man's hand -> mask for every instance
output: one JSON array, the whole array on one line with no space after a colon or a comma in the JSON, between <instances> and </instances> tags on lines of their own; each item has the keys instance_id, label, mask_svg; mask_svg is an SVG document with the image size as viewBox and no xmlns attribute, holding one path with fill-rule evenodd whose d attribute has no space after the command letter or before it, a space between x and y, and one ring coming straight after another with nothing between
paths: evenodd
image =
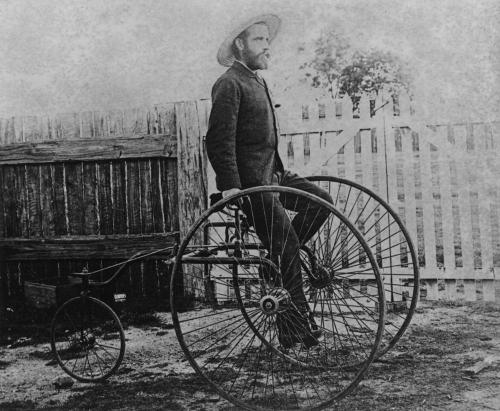
<instances>
[{"instance_id":1,"label":"man's hand","mask_svg":"<svg viewBox=\"0 0 500 411\"><path fill-rule=\"evenodd\" d=\"M241 191L239 188L231 188L233 189L226 190L222 192L222 197L225 198L234 194L236 194Z\"/></svg>"}]
</instances>

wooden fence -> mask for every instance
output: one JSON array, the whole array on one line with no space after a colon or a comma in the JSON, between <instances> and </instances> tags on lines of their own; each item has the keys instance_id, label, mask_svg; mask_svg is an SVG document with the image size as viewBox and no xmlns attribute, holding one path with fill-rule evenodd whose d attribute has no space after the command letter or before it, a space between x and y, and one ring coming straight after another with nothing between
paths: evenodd
<instances>
[{"instance_id":1,"label":"wooden fence","mask_svg":"<svg viewBox=\"0 0 500 411\"><path fill-rule=\"evenodd\" d=\"M401 217L408 229L417 248L422 278L422 298L433 299L439 298L500 301L500 279L498 275L500 266L500 121L422 121L414 114L409 97L403 96L396 100L382 96L372 100L365 96L354 113L350 99L318 102L311 104L281 104L280 119L282 136L280 150L289 167L303 175L329 174L350 179L366 186L385 198Z\"/></svg>"},{"instance_id":2,"label":"wooden fence","mask_svg":"<svg viewBox=\"0 0 500 411\"><path fill-rule=\"evenodd\" d=\"M205 169L202 139L207 116L203 102L188 102L156 106L149 109L104 113L98 112L62 115L51 118L13 118L0 120L0 245L2 253L0 271L0 307L23 300L23 281L49 282L62 280L68 272L79 271L84 267L95 270L129 258L138 251L152 250L174 245L206 207ZM126 275L118 280L115 291L127 293L127 301L137 304L154 303L160 306L168 306L169 267L154 258L131 266ZM156 257L165 258L171 254L166 252ZM101 279L110 273L101 274Z\"/></svg>"},{"instance_id":3,"label":"wooden fence","mask_svg":"<svg viewBox=\"0 0 500 411\"><path fill-rule=\"evenodd\" d=\"M1 302L22 298L22 282L27 279L42 280L86 267L93 269L127 258L136 251L162 247L177 242L206 206L207 191L215 190L213 172L207 164L202 142L206 131L210 102L202 100L120 112L68 114L50 118L31 117L0 119L0 185L3 192L0 198L0 251L8 249L1 268ZM422 298L433 299L441 298L500 301L500 284L497 273L500 265L500 121L476 122L421 121L413 111L409 98L401 95L396 101L379 95L376 99L362 98L355 111L349 98L297 105L282 100L278 113L281 129L280 152L288 167L303 175L330 174L351 179L368 187L387 199L404 221L417 248L422 277ZM167 303L168 271L158 260L151 260L132 269L116 286L135 300Z\"/></svg>"}]
</instances>

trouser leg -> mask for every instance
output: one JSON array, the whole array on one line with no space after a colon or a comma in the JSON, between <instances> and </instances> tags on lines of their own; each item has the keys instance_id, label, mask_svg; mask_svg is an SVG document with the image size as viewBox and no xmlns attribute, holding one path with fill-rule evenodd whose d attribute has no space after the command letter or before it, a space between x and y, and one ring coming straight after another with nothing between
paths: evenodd
<instances>
[{"instance_id":1,"label":"trouser leg","mask_svg":"<svg viewBox=\"0 0 500 411\"><path fill-rule=\"evenodd\" d=\"M276 193L268 192L266 193L258 193L250 196L250 201L243 206L245 212L253 221L256 232L260 240L269 252L272 260L279 265L283 286L290 293L292 300L297 306L302 307L306 305L306 299L303 291L299 257L300 241L284 207Z\"/></svg>"},{"instance_id":2,"label":"trouser leg","mask_svg":"<svg viewBox=\"0 0 500 411\"><path fill-rule=\"evenodd\" d=\"M329 211L324 207L301 196L294 196L286 193L286 196L282 196L282 202L285 208L298 212L292 222L292 224L301 244L304 244L317 232L328 217ZM289 171L285 171L282 175L279 184L282 186L293 188L315 195L328 202L333 203L331 196L324 190L317 185L298 175Z\"/></svg>"}]
</instances>

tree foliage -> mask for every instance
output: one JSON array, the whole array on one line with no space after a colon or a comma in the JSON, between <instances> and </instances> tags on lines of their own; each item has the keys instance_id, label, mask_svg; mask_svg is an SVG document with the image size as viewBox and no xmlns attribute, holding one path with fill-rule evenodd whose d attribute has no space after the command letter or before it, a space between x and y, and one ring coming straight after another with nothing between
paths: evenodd
<instances>
[{"instance_id":1,"label":"tree foliage","mask_svg":"<svg viewBox=\"0 0 500 411\"><path fill-rule=\"evenodd\" d=\"M353 48L346 37L334 31L329 31L322 34L314 43L314 49L307 61L300 66L306 81L316 88L324 88L334 98L347 93L355 102L364 93L371 93L378 94L382 89L391 94L396 94L403 89L410 91L410 77L408 68L404 62L392 53L378 50L363 50ZM298 50L305 51L305 46Z\"/></svg>"}]
</instances>

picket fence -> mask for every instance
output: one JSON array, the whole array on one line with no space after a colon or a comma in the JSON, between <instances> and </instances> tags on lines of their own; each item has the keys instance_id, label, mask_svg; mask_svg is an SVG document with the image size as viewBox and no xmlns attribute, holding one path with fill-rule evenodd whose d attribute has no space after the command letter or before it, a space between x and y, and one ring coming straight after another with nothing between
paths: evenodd
<instances>
[{"instance_id":1,"label":"picket fence","mask_svg":"<svg viewBox=\"0 0 500 411\"><path fill-rule=\"evenodd\" d=\"M396 98L380 94L374 99L364 95L355 111L350 99L316 101L311 104L291 102L280 103L279 116L281 131L280 153L288 168L296 171L302 175L332 175L350 179L366 186L384 198L398 213L408 229L417 250L421 276L421 297L429 299L455 299L500 301L500 121L475 121L468 119L458 122L442 120L420 120L408 95L401 95Z\"/></svg>"}]
</instances>

